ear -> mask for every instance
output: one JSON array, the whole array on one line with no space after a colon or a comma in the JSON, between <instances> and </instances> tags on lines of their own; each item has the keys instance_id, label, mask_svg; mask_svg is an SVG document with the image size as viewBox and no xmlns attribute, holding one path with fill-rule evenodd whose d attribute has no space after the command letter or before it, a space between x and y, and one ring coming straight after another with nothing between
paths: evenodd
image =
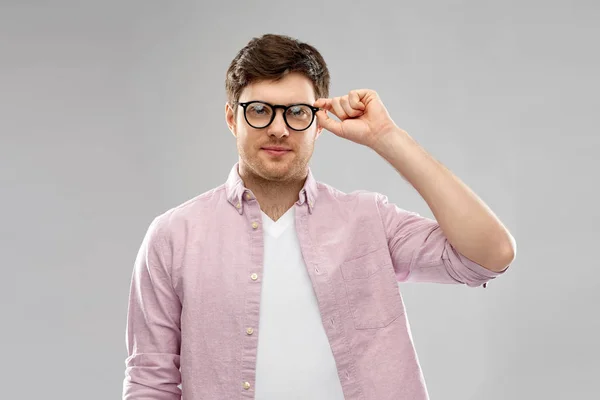
<instances>
[{"instance_id":1,"label":"ear","mask_svg":"<svg viewBox=\"0 0 600 400\"><path fill-rule=\"evenodd\" d=\"M318 139L318 138L322 132L323 128L320 124L317 123L317 128L315 140Z\"/></svg>"},{"instance_id":2,"label":"ear","mask_svg":"<svg viewBox=\"0 0 600 400\"><path fill-rule=\"evenodd\" d=\"M227 125L228 125L229 129L234 136L235 137L237 137L236 128L236 123L233 110L229 103L230 102L226 102L225 107L225 117Z\"/></svg>"}]
</instances>

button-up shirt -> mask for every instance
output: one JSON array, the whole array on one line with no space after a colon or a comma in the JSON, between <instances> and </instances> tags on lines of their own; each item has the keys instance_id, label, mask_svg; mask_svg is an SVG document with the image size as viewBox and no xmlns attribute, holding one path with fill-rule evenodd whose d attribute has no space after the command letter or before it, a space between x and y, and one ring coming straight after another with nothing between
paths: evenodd
<instances>
[{"instance_id":1,"label":"button-up shirt","mask_svg":"<svg viewBox=\"0 0 600 400\"><path fill-rule=\"evenodd\" d=\"M245 187L235 164L223 184L157 216L150 225L138 252L133 270L127 319L127 356L123 393L123 399L183 400L225 399L254 399L259 319L269 317L259 315L264 255L261 209L252 191ZM363 190L345 193L316 180L310 169L295 205L295 227L303 258L318 304L322 322L334 357L345 400L428 400L427 389L415 350L398 282L430 282L481 286L505 272L493 272L467 258L451 245L436 221L398 207L383 194Z\"/></svg>"}]
</instances>

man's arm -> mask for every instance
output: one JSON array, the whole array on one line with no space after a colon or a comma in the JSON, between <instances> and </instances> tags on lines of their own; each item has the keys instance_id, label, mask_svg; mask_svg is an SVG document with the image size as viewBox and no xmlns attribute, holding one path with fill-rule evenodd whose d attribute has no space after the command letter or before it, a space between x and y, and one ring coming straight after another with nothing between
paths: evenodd
<instances>
[{"instance_id":1,"label":"man's arm","mask_svg":"<svg viewBox=\"0 0 600 400\"><path fill-rule=\"evenodd\" d=\"M516 253L516 245L512 236L489 208L468 187L424 150L403 130L396 125L376 92L369 89L351 90L348 95L330 99L322 98L315 101L314 106L322 109L317 112L318 124L338 136L369 147L374 150L386 160L416 189L428 204L448 241L458 252L492 272L503 271L514 260ZM330 119L326 112L332 112L340 121Z\"/></svg>"},{"instance_id":2,"label":"man's arm","mask_svg":"<svg viewBox=\"0 0 600 400\"><path fill-rule=\"evenodd\" d=\"M181 400L181 389L177 386L181 383L180 368L180 346L181 338L180 325L181 303L173 288L170 272L170 252L161 234L157 218L150 226L136 257L130 289L126 339L128 353L123 390L123 400L140 400L144 399L163 400Z\"/></svg>"},{"instance_id":3,"label":"man's arm","mask_svg":"<svg viewBox=\"0 0 600 400\"><path fill-rule=\"evenodd\" d=\"M462 284L472 287L482 286L486 288L488 282L503 274L506 270L499 272L492 271L478 264L462 254L451 244L437 221L403 209L388 201L387 196L375 192L375 203L387 240L391 258L398 282L414 282L456 284Z\"/></svg>"},{"instance_id":4,"label":"man's arm","mask_svg":"<svg viewBox=\"0 0 600 400\"><path fill-rule=\"evenodd\" d=\"M402 129L395 127L388 132L379 136L378 140L370 147L394 167L419 193L427 203L448 240L458 252L475 262L493 272L501 272L514 260L516 253L515 240L501 222L483 201L457 177L423 149Z\"/></svg>"}]
</instances>

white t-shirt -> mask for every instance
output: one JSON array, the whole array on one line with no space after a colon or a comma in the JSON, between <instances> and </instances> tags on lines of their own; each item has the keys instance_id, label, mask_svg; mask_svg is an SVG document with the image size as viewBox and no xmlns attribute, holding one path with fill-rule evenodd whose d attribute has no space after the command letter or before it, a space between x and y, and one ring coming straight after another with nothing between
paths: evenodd
<instances>
[{"instance_id":1,"label":"white t-shirt","mask_svg":"<svg viewBox=\"0 0 600 400\"><path fill-rule=\"evenodd\" d=\"M321 319L315 295L301 252L295 229L295 206L292 206L279 220L273 221L266 214L262 213L264 233L264 266L261 297L256 371L255 400L343 400L344 398L333 355Z\"/></svg>"}]
</instances>

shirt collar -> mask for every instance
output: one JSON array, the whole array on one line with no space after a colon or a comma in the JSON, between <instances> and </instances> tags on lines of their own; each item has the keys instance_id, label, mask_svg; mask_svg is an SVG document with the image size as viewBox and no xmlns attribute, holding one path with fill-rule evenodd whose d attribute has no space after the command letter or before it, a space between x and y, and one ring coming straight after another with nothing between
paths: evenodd
<instances>
[{"instance_id":1,"label":"shirt collar","mask_svg":"<svg viewBox=\"0 0 600 400\"><path fill-rule=\"evenodd\" d=\"M231 205L237 209L240 214L243 214L244 200L252 199L254 196L250 189L246 188L239 174L239 162L236 162L230 171L225 186L227 199ZM309 166L307 177L303 186L299 193L299 199L296 204L301 205L308 204L309 212L312 213L317 197L317 183L313 175L311 168Z\"/></svg>"}]
</instances>

